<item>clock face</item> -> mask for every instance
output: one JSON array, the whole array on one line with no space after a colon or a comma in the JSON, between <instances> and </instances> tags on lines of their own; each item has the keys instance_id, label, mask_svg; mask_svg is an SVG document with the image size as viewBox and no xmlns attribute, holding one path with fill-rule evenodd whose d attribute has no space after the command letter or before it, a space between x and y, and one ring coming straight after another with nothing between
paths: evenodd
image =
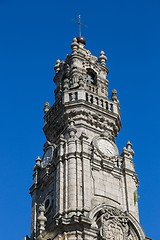
<instances>
[{"instance_id":1,"label":"clock face","mask_svg":"<svg viewBox=\"0 0 160 240\"><path fill-rule=\"evenodd\" d=\"M53 151L51 147L45 152L45 153L42 160L42 167L46 167L47 163L48 164L52 157L52 153Z\"/></svg>"},{"instance_id":2,"label":"clock face","mask_svg":"<svg viewBox=\"0 0 160 240\"><path fill-rule=\"evenodd\" d=\"M97 140L97 145L98 149L100 152L101 153L104 155L109 157L114 156L118 154L117 152L118 150L114 144L107 140L102 138L98 139Z\"/></svg>"}]
</instances>

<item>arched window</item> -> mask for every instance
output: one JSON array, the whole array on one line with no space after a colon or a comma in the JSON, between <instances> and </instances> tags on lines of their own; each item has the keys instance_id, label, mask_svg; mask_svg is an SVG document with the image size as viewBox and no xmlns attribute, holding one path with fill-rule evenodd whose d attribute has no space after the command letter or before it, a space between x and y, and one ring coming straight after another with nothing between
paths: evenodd
<instances>
[{"instance_id":1,"label":"arched window","mask_svg":"<svg viewBox=\"0 0 160 240\"><path fill-rule=\"evenodd\" d=\"M87 69L87 78L88 82L89 82L95 85L96 83L96 73L91 69Z\"/></svg>"}]
</instances>

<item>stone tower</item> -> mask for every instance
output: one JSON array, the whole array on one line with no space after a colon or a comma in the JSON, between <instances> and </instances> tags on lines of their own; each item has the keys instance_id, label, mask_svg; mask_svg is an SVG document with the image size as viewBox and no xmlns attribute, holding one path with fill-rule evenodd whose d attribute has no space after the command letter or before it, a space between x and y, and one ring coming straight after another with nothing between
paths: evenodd
<instances>
[{"instance_id":1,"label":"stone tower","mask_svg":"<svg viewBox=\"0 0 160 240\"><path fill-rule=\"evenodd\" d=\"M24 239L49 240L58 239L70 240L81 239L90 240L94 239L119 240L143 240L147 239L139 223L139 218L137 198L138 179L135 170L133 160L134 152L132 149L132 144L128 141L120 156L115 140L121 128L120 108L116 90L112 91L111 101L108 98L108 81L106 78L109 71L106 65L107 58L102 50L99 57L92 56L90 51L85 49L85 39L81 37L73 39L71 46L72 51L71 55L67 55L65 61L56 60L54 83L56 84L55 97L55 102L51 108L46 101L44 108L44 125L43 129L47 140L44 146L44 154L41 160L38 156L34 170L33 179L34 183L30 189L32 200L31 236Z\"/></svg>"}]
</instances>

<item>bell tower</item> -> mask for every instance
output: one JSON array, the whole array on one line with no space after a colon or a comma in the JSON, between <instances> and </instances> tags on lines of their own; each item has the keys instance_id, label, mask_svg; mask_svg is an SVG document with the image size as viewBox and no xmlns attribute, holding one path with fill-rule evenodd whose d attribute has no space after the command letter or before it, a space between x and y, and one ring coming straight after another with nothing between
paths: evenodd
<instances>
[{"instance_id":1,"label":"bell tower","mask_svg":"<svg viewBox=\"0 0 160 240\"><path fill-rule=\"evenodd\" d=\"M115 140L122 126L119 102L116 89L112 91L111 99L108 98L108 83L107 76L109 71L106 65L107 58L102 50L98 58L92 55L90 51L85 49L86 40L82 37L78 37L73 39L71 46L72 51L70 55L67 55L65 61L57 60L55 67L55 76L53 80L56 85L55 94L55 103L50 107L47 101L44 106L44 125L43 129L47 140L44 146L44 153L42 160L38 156L34 169L33 180L33 184L30 190L32 201L31 232L30 238L26 237L25 239L47 240L60 239L70 240L81 239L90 240L94 239L121 240L143 240L147 239L140 225L138 209L137 195L138 181L133 161L134 152L132 148L132 144L128 141L120 155Z\"/></svg>"}]
</instances>

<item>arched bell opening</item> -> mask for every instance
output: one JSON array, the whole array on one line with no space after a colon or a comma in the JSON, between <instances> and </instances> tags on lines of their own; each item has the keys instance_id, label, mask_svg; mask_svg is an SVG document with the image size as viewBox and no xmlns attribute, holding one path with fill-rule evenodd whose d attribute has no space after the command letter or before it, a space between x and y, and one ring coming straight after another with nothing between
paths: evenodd
<instances>
[{"instance_id":1,"label":"arched bell opening","mask_svg":"<svg viewBox=\"0 0 160 240\"><path fill-rule=\"evenodd\" d=\"M87 81L92 84L95 85L96 85L97 81L97 74L95 73L96 72L91 69L89 67L87 70Z\"/></svg>"}]
</instances>

